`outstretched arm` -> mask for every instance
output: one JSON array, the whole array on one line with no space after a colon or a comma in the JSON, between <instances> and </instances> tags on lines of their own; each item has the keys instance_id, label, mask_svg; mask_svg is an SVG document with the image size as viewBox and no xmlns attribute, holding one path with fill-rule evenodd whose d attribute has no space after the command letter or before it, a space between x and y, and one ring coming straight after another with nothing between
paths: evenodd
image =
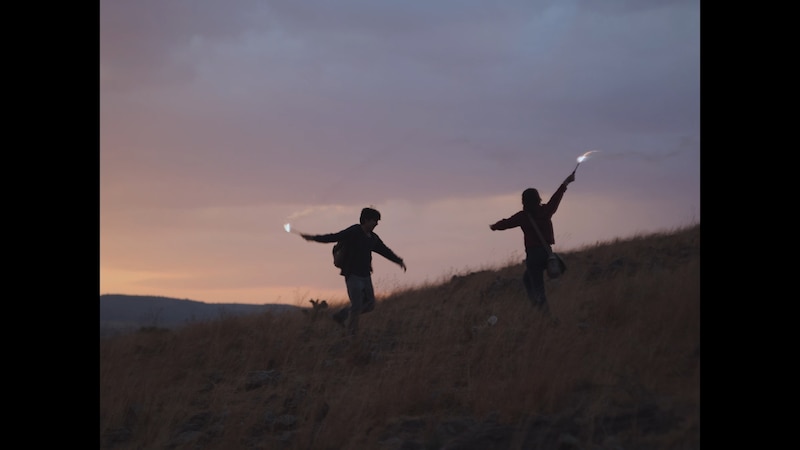
<instances>
[{"instance_id":1,"label":"outstretched arm","mask_svg":"<svg viewBox=\"0 0 800 450\"><path fill-rule=\"evenodd\" d=\"M305 234L301 234L300 236L307 241L311 241L323 243L328 243L337 242L341 240L346 237L346 230L342 230L341 232L335 233L317 235Z\"/></svg>"},{"instance_id":2,"label":"outstretched arm","mask_svg":"<svg viewBox=\"0 0 800 450\"><path fill-rule=\"evenodd\" d=\"M521 226L522 220L527 220L527 216L521 211L508 218L502 219L489 226L490 230L495 231L504 230Z\"/></svg>"},{"instance_id":3,"label":"outstretched arm","mask_svg":"<svg viewBox=\"0 0 800 450\"><path fill-rule=\"evenodd\" d=\"M394 251L387 247L380 238L375 235L377 242L376 247L372 250L389 260L399 265L405 272L407 269L403 259L397 255Z\"/></svg>"},{"instance_id":4,"label":"outstretched arm","mask_svg":"<svg viewBox=\"0 0 800 450\"><path fill-rule=\"evenodd\" d=\"M301 233L301 237L307 241L320 242L326 242L328 241L323 241L319 239L320 235L302 234Z\"/></svg>"}]
</instances>

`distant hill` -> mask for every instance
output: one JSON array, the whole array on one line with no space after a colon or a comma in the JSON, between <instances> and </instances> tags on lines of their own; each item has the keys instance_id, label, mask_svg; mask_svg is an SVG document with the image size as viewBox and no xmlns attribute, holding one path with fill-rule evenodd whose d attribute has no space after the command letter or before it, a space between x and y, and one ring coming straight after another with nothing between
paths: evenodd
<instances>
[{"instance_id":1,"label":"distant hill","mask_svg":"<svg viewBox=\"0 0 800 450\"><path fill-rule=\"evenodd\" d=\"M110 294L100 295L99 314L101 336L114 334L146 327L174 328L192 322L218 319L227 316L268 312L282 312L303 309L296 306L281 304L210 304L198 301L155 296L145 296Z\"/></svg>"}]
</instances>

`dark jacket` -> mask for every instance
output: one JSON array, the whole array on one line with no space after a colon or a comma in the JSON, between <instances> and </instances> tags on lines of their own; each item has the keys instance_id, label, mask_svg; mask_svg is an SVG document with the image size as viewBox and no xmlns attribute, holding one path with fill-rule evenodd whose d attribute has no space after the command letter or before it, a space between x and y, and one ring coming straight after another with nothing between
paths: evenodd
<instances>
[{"instance_id":1,"label":"dark jacket","mask_svg":"<svg viewBox=\"0 0 800 450\"><path fill-rule=\"evenodd\" d=\"M548 202L533 208L529 213L534 219L541 233L551 246L555 244L553 227L551 218L557 210L560 203L567 188L566 184L561 184L554 194L551 197ZM518 212L506 219L502 219L491 226L498 230L503 230L517 227L521 227L524 234L524 241L526 252L535 247L539 246L543 246L539 237L536 231L533 227L528 216L528 211L523 210Z\"/></svg>"},{"instance_id":2,"label":"dark jacket","mask_svg":"<svg viewBox=\"0 0 800 450\"><path fill-rule=\"evenodd\" d=\"M330 243L343 241L347 252L341 269L340 274L346 276L351 274L359 276L370 276L372 269L372 252L377 253L391 261L400 264L403 260L386 246L377 234L373 232L368 236L360 224L355 224L337 233L326 234L311 236L312 240L324 243Z\"/></svg>"}]
</instances>

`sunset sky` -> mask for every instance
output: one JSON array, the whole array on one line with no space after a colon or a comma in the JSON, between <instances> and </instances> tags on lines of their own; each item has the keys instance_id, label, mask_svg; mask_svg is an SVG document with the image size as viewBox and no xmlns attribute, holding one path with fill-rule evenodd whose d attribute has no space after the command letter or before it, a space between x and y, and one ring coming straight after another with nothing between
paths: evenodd
<instances>
[{"instance_id":1,"label":"sunset sky","mask_svg":"<svg viewBox=\"0 0 800 450\"><path fill-rule=\"evenodd\" d=\"M100 294L158 295L214 303L284 303L307 306L309 299L347 300L343 280L331 263L331 244L312 243L284 230L285 223L310 234L337 232L357 222L361 207L375 206L384 216L375 231L408 264L407 272L375 253L373 279L379 297L397 289L438 282L457 274L520 262L525 257L520 229L491 232L488 225L520 210L522 190L534 186L546 200L575 167L577 156L595 150L580 166L553 220L557 251L567 251L618 238L669 230L700 222L700 0L508 1L280 0L100 0Z\"/></svg>"}]
</instances>

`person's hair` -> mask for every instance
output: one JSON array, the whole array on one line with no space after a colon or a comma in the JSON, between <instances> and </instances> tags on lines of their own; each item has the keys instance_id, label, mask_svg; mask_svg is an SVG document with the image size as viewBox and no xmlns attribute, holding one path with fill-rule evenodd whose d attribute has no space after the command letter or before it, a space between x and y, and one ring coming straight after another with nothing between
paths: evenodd
<instances>
[{"instance_id":1,"label":"person's hair","mask_svg":"<svg viewBox=\"0 0 800 450\"><path fill-rule=\"evenodd\" d=\"M532 211L536 208L541 205L541 198L537 189L529 188L524 190L522 194L522 198L523 210Z\"/></svg>"},{"instance_id":2,"label":"person's hair","mask_svg":"<svg viewBox=\"0 0 800 450\"><path fill-rule=\"evenodd\" d=\"M362 209L360 217L360 223L364 223L368 220L380 220L381 216L380 212L375 209L368 207Z\"/></svg>"}]
</instances>

